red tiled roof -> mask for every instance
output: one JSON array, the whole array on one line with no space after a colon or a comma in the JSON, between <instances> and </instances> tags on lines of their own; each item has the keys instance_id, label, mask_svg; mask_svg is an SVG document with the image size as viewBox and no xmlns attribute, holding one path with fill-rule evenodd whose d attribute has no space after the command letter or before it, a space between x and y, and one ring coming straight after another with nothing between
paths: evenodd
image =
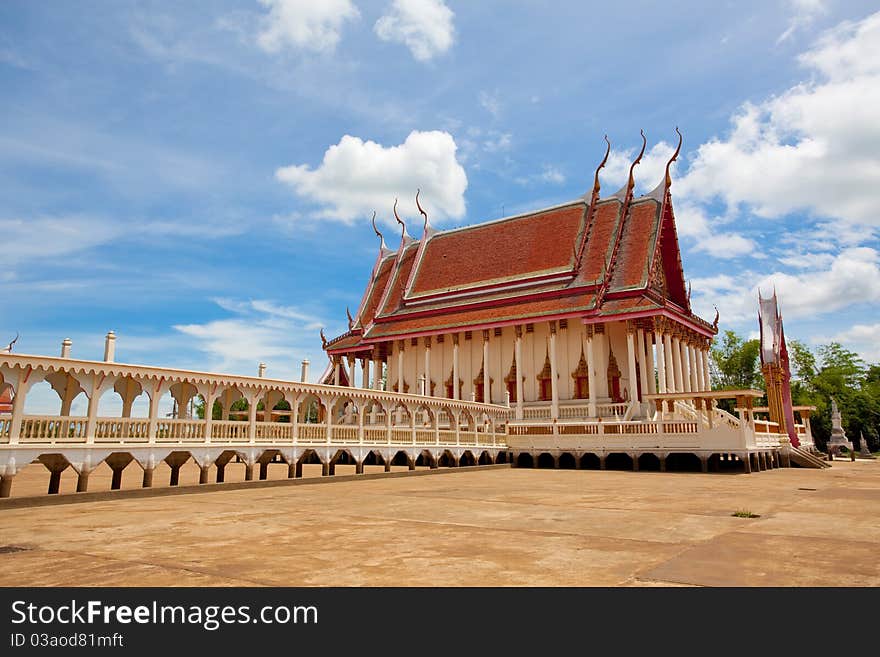
<instances>
[{"instance_id":1,"label":"red tiled roof","mask_svg":"<svg viewBox=\"0 0 880 657\"><path fill-rule=\"evenodd\" d=\"M610 290L643 288L647 283L652 250L654 245L659 223L660 206L652 198L632 204L620 238L620 244L610 283Z\"/></svg>"},{"instance_id":2,"label":"red tiled roof","mask_svg":"<svg viewBox=\"0 0 880 657\"><path fill-rule=\"evenodd\" d=\"M405 247L404 253L389 281L390 288L387 297L382 305L375 314L379 316L395 312L401 304L403 297L404 287L409 278L410 273L418 250L418 242L413 242Z\"/></svg>"},{"instance_id":3,"label":"red tiled roof","mask_svg":"<svg viewBox=\"0 0 880 657\"><path fill-rule=\"evenodd\" d=\"M434 235L428 241L410 292L411 297L490 284L501 281L528 278L548 273L571 270L573 262L573 248L581 231L585 206L582 200L563 207Z\"/></svg>"},{"instance_id":4,"label":"red tiled roof","mask_svg":"<svg viewBox=\"0 0 880 657\"><path fill-rule=\"evenodd\" d=\"M328 346L329 351L351 350L398 336L483 327L556 316L618 316L629 313L672 312L706 330L712 330L706 322L689 314L671 205L654 193L631 201L626 209L618 197L597 201L588 226L584 226L588 207L582 199L560 207L462 229L428 234L419 241L405 242L397 255L381 261L363 304L356 335ZM659 292L656 286L649 290L652 263L661 257L665 277L672 283L667 292ZM577 272L571 271L580 241L585 240ZM596 295L602 292L601 308L596 308ZM608 272L606 267L616 247L616 254ZM607 288L603 285L603 273L609 276Z\"/></svg>"},{"instance_id":5,"label":"red tiled roof","mask_svg":"<svg viewBox=\"0 0 880 657\"><path fill-rule=\"evenodd\" d=\"M615 198L598 203L595 210L593 220L589 229L588 237L577 278L577 282L588 283L594 283L601 278L603 271L603 264L610 257L613 237L617 230L622 204Z\"/></svg>"},{"instance_id":6,"label":"red tiled roof","mask_svg":"<svg viewBox=\"0 0 880 657\"><path fill-rule=\"evenodd\" d=\"M600 312L600 316L607 316L624 313L630 313L648 310L658 310L662 307L655 302L642 296L619 299L606 300L602 305Z\"/></svg>"},{"instance_id":7,"label":"red tiled roof","mask_svg":"<svg viewBox=\"0 0 880 657\"><path fill-rule=\"evenodd\" d=\"M330 352L335 352L347 350L356 350L361 344L362 338L362 334L359 329L358 332L354 334L344 334L328 342L326 349Z\"/></svg>"},{"instance_id":8,"label":"red tiled roof","mask_svg":"<svg viewBox=\"0 0 880 657\"><path fill-rule=\"evenodd\" d=\"M367 333L366 338L372 340L379 337L394 336L403 334L477 325L487 325L515 320L522 320L566 313L586 312L592 308L595 298L593 294L576 293L563 296L541 299L521 300L501 305L465 310L438 315L429 315L396 319L375 324Z\"/></svg>"},{"instance_id":9,"label":"red tiled roof","mask_svg":"<svg viewBox=\"0 0 880 657\"><path fill-rule=\"evenodd\" d=\"M361 326L368 326L374 319L379 302L386 287L389 276L394 267L395 261L395 257L387 257L380 262L376 276L368 290L368 297L363 303L358 319Z\"/></svg>"}]
</instances>

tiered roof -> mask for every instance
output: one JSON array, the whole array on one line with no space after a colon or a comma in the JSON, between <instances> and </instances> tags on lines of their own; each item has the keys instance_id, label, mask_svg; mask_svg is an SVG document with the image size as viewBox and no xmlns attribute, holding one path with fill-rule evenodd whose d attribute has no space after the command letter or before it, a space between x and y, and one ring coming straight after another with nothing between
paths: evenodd
<instances>
[{"instance_id":1,"label":"tiered roof","mask_svg":"<svg viewBox=\"0 0 880 657\"><path fill-rule=\"evenodd\" d=\"M598 168L592 192L566 204L448 231L433 230L426 218L421 239L410 238L404 231L397 251L382 246L358 311L350 320L348 332L324 344L329 354L371 351L376 344L396 339L572 317L582 318L586 323L658 315L670 317L709 337L718 329L692 313L682 268L670 190L669 167L678 154L678 149L667 166L667 176L652 193L634 198L633 169L642 155L633 163L627 185L611 197L599 198Z\"/></svg>"}]
</instances>

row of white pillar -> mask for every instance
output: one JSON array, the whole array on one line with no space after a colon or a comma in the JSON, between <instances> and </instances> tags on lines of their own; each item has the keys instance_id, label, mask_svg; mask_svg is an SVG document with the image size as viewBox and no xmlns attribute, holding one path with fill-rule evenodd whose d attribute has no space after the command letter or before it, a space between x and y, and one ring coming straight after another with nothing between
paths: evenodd
<instances>
[{"instance_id":1,"label":"row of white pillar","mask_svg":"<svg viewBox=\"0 0 880 657\"><path fill-rule=\"evenodd\" d=\"M708 363L708 348L680 338L676 332L657 329L648 334L644 328L627 327L627 361L631 399L637 398L637 378L643 394L708 390L711 386ZM589 412L592 417L596 415L596 381L594 336L604 334L604 325L588 326L585 344L590 389ZM551 417L558 417L559 399L556 350L557 322L551 322L548 351L551 369ZM517 326L515 336L516 398L517 418L521 418L523 406L522 353L522 327ZM336 360L334 370L334 385L340 385L342 367L347 367L346 373L351 386L357 386L357 357L349 355L346 364L341 356ZM424 374L420 378L418 394L431 394L431 338L426 338L424 353ZM459 335L453 335L453 399L459 399ZM405 349L398 347L397 370L396 376L399 392L403 392ZM382 360L374 357L372 385L374 389L382 389ZM361 358L361 388L370 388L370 359ZM491 402L491 376L483 369L483 400ZM489 361L489 331L483 331L483 368ZM656 366L657 380L653 375Z\"/></svg>"}]
</instances>

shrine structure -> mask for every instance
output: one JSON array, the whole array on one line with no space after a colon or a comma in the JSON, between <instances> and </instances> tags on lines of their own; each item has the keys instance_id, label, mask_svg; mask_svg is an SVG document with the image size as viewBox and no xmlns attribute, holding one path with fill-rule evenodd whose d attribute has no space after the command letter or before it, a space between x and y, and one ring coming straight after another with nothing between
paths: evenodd
<instances>
[{"instance_id":1,"label":"shrine structure","mask_svg":"<svg viewBox=\"0 0 880 657\"><path fill-rule=\"evenodd\" d=\"M583 417L646 416L650 411L647 394L710 390L708 349L718 327L693 313L681 261L670 189L670 168L679 153L680 142L659 185L647 195L635 197L633 172L645 150L633 161L625 187L605 198L600 198L599 172L607 160L609 150L595 173L592 189L582 197L561 205L449 231L434 230L425 213L419 239L410 237L403 222L398 248L390 250L377 229L381 245L359 308L349 319L349 330L323 345L334 365L328 381L345 384L356 380L358 363L363 381L401 391L422 391L433 396L512 404L515 419L571 417L570 407L576 406Z\"/></svg>"}]
</instances>

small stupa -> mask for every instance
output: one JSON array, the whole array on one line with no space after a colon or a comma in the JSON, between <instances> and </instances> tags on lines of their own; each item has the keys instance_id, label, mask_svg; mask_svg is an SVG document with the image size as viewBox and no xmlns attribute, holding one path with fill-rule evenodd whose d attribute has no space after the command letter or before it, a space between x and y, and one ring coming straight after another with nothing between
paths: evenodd
<instances>
[{"instance_id":1,"label":"small stupa","mask_svg":"<svg viewBox=\"0 0 880 657\"><path fill-rule=\"evenodd\" d=\"M846 437L842 424L841 415L835 400L831 398L832 408L832 426L831 435L828 442L828 451L833 456L840 455L841 448L846 448L848 451L853 449L852 443Z\"/></svg>"},{"instance_id":2,"label":"small stupa","mask_svg":"<svg viewBox=\"0 0 880 657\"><path fill-rule=\"evenodd\" d=\"M863 432L862 432L860 436L860 452L859 454L860 458L866 458L871 459L875 458L868 448L868 444Z\"/></svg>"}]
</instances>

